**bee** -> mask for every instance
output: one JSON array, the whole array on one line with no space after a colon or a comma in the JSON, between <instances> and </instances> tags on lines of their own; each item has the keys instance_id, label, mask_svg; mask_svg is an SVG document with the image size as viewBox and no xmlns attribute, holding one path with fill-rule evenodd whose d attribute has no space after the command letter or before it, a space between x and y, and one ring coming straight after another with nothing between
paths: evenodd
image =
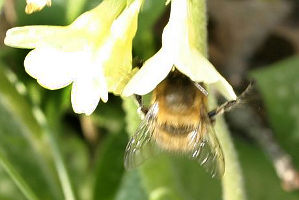
<instances>
[{"instance_id":1,"label":"bee","mask_svg":"<svg viewBox=\"0 0 299 200\"><path fill-rule=\"evenodd\" d=\"M173 71L155 88L152 94L151 106L148 109L143 106L141 96L136 96L141 110L145 115L135 134L131 138L126 148L124 160L126 169L131 169L141 164L144 160L148 159L149 155L148 151L152 151L153 146L163 151L185 155L197 161L202 165L214 176L222 176L224 172L225 166L224 156L220 145L212 125L216 115L230 109L238 100L228 102L216 109L208 113L207 106L207 99L208 93L203 84L196 83L192 81L187 77L177 71Z\"/></svg>"}]
</instances>

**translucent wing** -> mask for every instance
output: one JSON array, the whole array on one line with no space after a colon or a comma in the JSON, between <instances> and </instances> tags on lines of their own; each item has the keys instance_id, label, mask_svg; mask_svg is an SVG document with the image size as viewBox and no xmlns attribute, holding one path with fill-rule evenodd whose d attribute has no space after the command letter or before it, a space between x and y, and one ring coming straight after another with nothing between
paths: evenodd
<instances>
[{"instance_id":1,"label":"translucent wing","mask_svg":"<svg viewBox=\"0 0 299 200\"><path fill-rule=\"evenodd\" d=\"M126 169L132 169L143 163L143 161L144 161L150 157L150 155L154 153L154 148L152 148L152 144L151 142L152 136L154 129L155 128L154 123L156 123L156 117L158 110L158 104L154 103L149 110L146 115L144 120L141 123L138 128L136 132L131 138L126 148L124 158L124 165Z\"/></svg>"},{"instance_id":2,"label":"translucent wing","mask_svg":"<svg viewBox=\"0 0 299 200\"><path fill-rule=\"evenodd\" d=\"M220 177L224 174L225 166L224 156L220 145L216 135L206 111L205 108L202 108L202 112L200 118L200 123L196 131L195 129L194 136L190 140L190 145L192 145L191 158L197 160L199 164L205 167L208 172L212 175L212 177L218 176ZM197 137L195 134L198 134Z\"/></svg>"}]
</instances>

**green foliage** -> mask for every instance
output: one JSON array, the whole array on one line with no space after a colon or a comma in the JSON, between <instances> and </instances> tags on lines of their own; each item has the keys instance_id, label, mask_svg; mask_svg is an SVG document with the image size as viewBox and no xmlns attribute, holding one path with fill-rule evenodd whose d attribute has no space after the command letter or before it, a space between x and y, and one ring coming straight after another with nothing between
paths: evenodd
<instances>
[{"instance_id":1,"label":"green foliage","mask_svg":"<svg viewBox=\"0 0 299 200\"><path fill-rule=\"evenodd\" d=\"M121 184L117 193L116 200L128 200L126 199L134 200L147 199L147 196L144 190L141 185L141 179L139 173L135 170L133 171L125 172L125 173L122 179Z\"/></svg>"},{"instance_id":2,"label":"green foliage","mask_svg":"<svg viewBox=\"0 0 299 200\"><path fill-rule=\"evenodd\" d=\"M128 134L132 135L140 122L135 102L129 98L124 99L122 107L120 99L111 95L108 103L99 105L97 110L91 117L99 137L95 144L90 144L80 126L80 117L72 112L70 101L70 87L56 91L48 91L39 86L32 78L25 74L22 62L27 51L16 51L8 48L0 47L0 199L7 200L39 199L44 200L76 199L117 200L199 200L204 199L219 200L221 195L221 179L213 179L196 163L185 158L175 158L164 155L153 158L137 169L130 171L125 171L123 167L123 158L124 150L128 140ZM298 56L254 71L250 74L256 79L258 88L262 95L263 101L267 111L267 117L278 139L285 149L294 157L296 165L299 166L298 154L299 132L299 91L298 87L299 61ZM240 139L234 139L241 163L248 199L253 200L294 200L299 198L298 192L288 193L281 189L280 182L270 162L258 148L252 144ZM69 23L84 10L88 10L98 4L101 0L52 1L52 7L46 8L41 12L30 15L24 15L25 0L16 0L17 25L42 24L64 25ZM134 54L141 58L145 59L154 54L159 47L160 33L154 32L154 27L161 26L158 21L165 11L165 1L153 0L146 0L139 18L138 32L134 40ZM224 133L223 129L217 129L220 138ZM235 162L228 164L235 167ZM0 9L4 1L0 1ZM240 187L237 183L236 188Z\"/></svg>"},{"instance_id":3,"label":"green foliage","mask_svg":"<svg viewBox=\"0 0 299 200\"><path fill-rule=\"evenodd\" d=\"M121 179L124 171L123 162L123 157L122 153L127 143L127 138L126 133L125 135L123 131L118 133L109 135L105 142L100 149L98 157L99 157L97 165L95 174L96 178L94 186L94 192L93 199L96 200L101 199L110 200L114 199L116 193L120 184Z\"/></svg>"},{"instance_id":4,"label":"green foliage","mask_svg":"<svg viewBox=\"0 0 299 200\"><path fill-rule=\"evenodd\" d=\"M32 113L32 107L27 102L25 98L18 93L13 84L10 83L5 74L3 65L0 65L0 80L1 78L0 87L0 124L0 156L1 164L18 186L25 194L28 199L58 199L62 197L61 189L58 182L56 174L54 173L53 162L52 158L48 151L49 146L43 135L42 130Z\"/></svg>"},{"instance_id":5,"label":"green foliage","mask_svg":"<svg viewBox=\"0 0 299 200\"><path fill-rule=\"evenodd\" d=\"M157 42L157 38L161 39L160 35L155 34L155 32L153 31L158 19L162 15L165 10L165 3L163 0L161 1L153 1L147 0L149 1L145 1L138 19L138 29L136 35L134 39L133 48L136 53L140 58L145 59L149 58L151 56L155 53L158 48L157 47Z\"/></svg>"},{"instance_id":6,"label":"green foliage","mask_svg":"<svg viewBox=\"0 0 299 200\"><path fill-rule=\"evenodd\" d=\"M78 17L81 14L84 7L86 3L86 0L68 0L67 3L68 1L67 8L66 19L68 24L75 20L77 16Z\"/></svg>"},{"instance_id":7,"label":"green foliage","mask_svg":"<svg viewBox=\"0 0 299 200\"><path fill-rule=\"evenodd\" d=\"M299 81L298 76L299 70L298 66L299 64L299 60L298 56L295 56L260 69L254 70L251 72L251 76L256 80L258 89L262 97L263 103L265 107L270 126L272 127L276 137L279 142L288 153L293 156L294 162L298 169L299 163L298 155L299 133L299 120L298 116L299 110ZM272 191L267 194L252 193L252 199L264 198L266 194L268 199L299 199L299 192L289 193L289 194L281 190L278 178L274 176L273 177L274 171L265 170L271 168L269 163L266 164L265 158L261 158L260 153L254 153L253 150L249 150L247 146L244 150L248 155L246 161L243 159L246 163L251 161L253 163L246 172L249 180L252 184L253 188L249 191L256 191L260 187L269 186L269 190ZM258 182L252 177L260 177L264 177ZM248 153L250 151L253 153Z\"/></svg>"},{"instance_id":8,"label":"green foliage","mask_svg":"<svg viewBox=\"0 0 299 200\"><path fill-rule=\"evenodd\" d=\"M280 200L284 199L291 200L295 200L299 198L298 192L287 192L283 190L281 186L280 181L275 172L271 163L262 151L256 146L254 146L243 141L236 141L236 147L238 150L239 155L245 178L245 185L247 189L248 199L259 200L261 199L266 200Z\"/></svg>"},{"instance_id":9,"label":"green foliage","mask_svg":"<svg viewBox=\"0 0 299 200\"><path fill-rule=\"evenodd\" d=\"M4 0L0 0L0 10L1 12L4 2Z\"/></svg>"},{"instance_id":10,"label":"green foliage","mask_svg":"<svg viewBox=\"0 0 299 200\"><path fill-rule=\"evenodd\" d=\"M298 152L299 138L299 81L298 77L299 71L299 57L297 56L279 62L267 67L261 69L255 70L251 73L252 77L257 80L257 86L262 96L269 120L270 123L278 139L283 145L283 146L293 154L298 164L299 162L298 156L296 156Z\"/></svg>"},{"instance_id":11,"label":"green foliage","mask_svg":"<svg viewBox=\"0 0 299 200\"><path fill-rule=\"evenodd\" d=\"M44 8L42 12L32 13L34 14L29 15L25 14L24 9L25 9L26 1L22 0L17 0L15 4L16 6L17 22L16 26L35 25L66 25L66 22L65 17L67 9L66 8L66 2L68 1L64 1L52 0L52 5L53 6Z\"/></svg>"}]
</instances>

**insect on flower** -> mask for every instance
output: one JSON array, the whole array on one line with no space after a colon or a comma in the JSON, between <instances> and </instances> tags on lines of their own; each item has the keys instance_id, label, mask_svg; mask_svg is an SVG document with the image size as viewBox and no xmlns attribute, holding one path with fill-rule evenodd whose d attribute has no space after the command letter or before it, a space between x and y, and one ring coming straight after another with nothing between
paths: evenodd
<instances>
[{"instance_id":1,"label":"insect on flower","mask_svg":"<svg viewBox=\"0 0 299 200\"><path fill-rule=\"evenodd\" d=\"M224 174L225 164L223 153L212 125L216 115L228 110L239 101L239 98L225 103L216 109L209 112L207 109L207 97L208 93L202 83L197 83L192 81L186 76L176 70L170 73L154 90L152 96L151 105L148 109L143 106L141 96L136 96L141 111L146 115L135 133L130 140L126 148L125 155L125 168L130 169L136 167L149 157L148 149L152 152L153 148L168 152L183 154L197 161L207 169L213 176L221 176Z\"/></svg>"}]
</instances>

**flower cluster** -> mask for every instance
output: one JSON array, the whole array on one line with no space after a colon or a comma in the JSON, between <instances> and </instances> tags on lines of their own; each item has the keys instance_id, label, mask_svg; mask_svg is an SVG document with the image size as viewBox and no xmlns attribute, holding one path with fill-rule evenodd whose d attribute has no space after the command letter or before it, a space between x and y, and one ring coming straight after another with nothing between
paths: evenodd
<instances>
[{"instance_id":1,"label":"flower cluster","mask_svg":"<svg viewBox=\"0 0 299 200\"><path fill-rule=\"evenodd\" d=\"M27 73L37 80L39 84L46 88L53 90L61 88L73 83L71 99L73 108L76 113L84 113L88 115L94 111L101 98L105 103L108 99L108 91L119 94L122 89L122 84L131 71L132 53L132 41L137 29L137 17L143 0L135 0L127 6L127 0L105 0L97 7L81 15L71 24L67 26L32 26L18 27L8 30L5 40L5 44L13 47L33 49L26 57L24 63L25 69Z\"/></svg>"},{"instance_id":2,"label":"flower cluster","mask_svg":"<svg viewBox=\"0 0 299 200\"><path fill-rule=\"evenodd\" d=\"M129 96L133 94L138 94L142 95L150 92L164 79L173 67L175 67L194 81L214 85L228 99L235 99L236 96L232 88L222 76L217 72L213 66L190 42L190 25L188 15L188 0L171 0L171 12L169 21L163 32L162 39L162 47L154 56L147 60L141 69L131 78L135 72L132 68L132 41L136 33L138 16L143 0L104 0L100 5L78 17L73 23L67 26L29 26L12 28L6 33L5 44L12 47L34 49L26 57L24 63L26 72L34 78L44 87L52 90L62 88L72 83L72 92L71 99L73 108L76 113L84 113L88 115L94 111L100 99L105 102L108 100L108 92Z\"/></svg>"}]
</instances>

